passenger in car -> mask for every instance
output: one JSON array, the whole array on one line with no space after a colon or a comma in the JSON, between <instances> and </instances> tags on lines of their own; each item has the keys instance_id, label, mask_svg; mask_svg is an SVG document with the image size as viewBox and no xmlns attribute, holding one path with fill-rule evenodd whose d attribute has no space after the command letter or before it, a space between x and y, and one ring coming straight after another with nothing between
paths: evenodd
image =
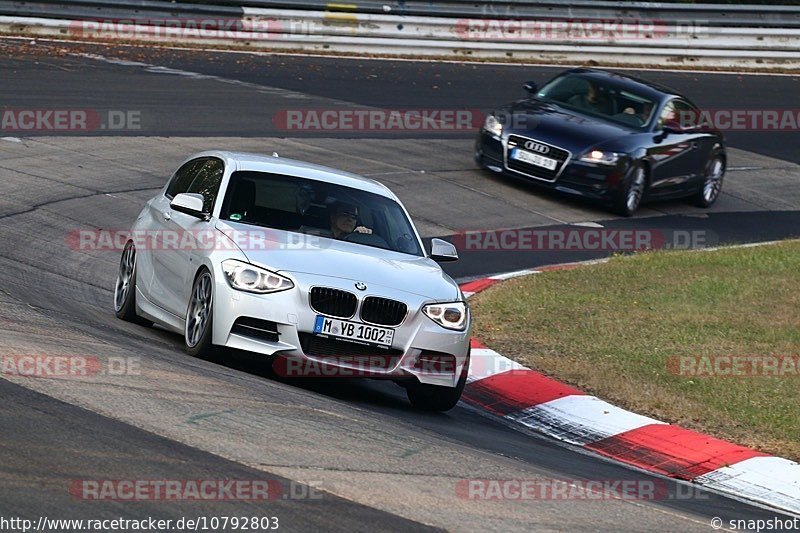
<instances>
[{"instance_id":1,"label":"passenger in car","mask_svg":"<svg viewBox=\"0 0 800 533\"><path fill-rule=\"evenodd\" d=\"M635 108L631 106L626 107L621 115L620 113L614 117L623 121L636 126L643 126L648 122L652 111L652 104L646 102L641 104L639 111L637 112Z\"/></svg>"},{"instance_id":2,"label":"passenger in car","mask_svg":"<svg viewBox=\"0 0 800 533\"><path fill-rule=\"evenodd\" d=\"M603 115L614 115L614 106L612 101L606 94L602 93L595 83L589 82L586 93L577 94L571 97L568 101L569 105Z\"/></svg>"}]
</instances>

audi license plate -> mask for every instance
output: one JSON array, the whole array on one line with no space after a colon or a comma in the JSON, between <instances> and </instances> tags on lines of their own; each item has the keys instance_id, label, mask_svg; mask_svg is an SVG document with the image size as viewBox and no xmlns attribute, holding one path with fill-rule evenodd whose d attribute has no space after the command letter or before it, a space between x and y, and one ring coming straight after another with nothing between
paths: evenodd
<instances>
[{"instance_id":1,"label":"audi license plate","mask_svg":"<svg viewBox=\"0 0 800 533\"><path fill-rule=\"evenodd\" d=\"M519 161L551 170L555 170L557 164L557 160L549 158L517 148L513 148L510 153L511 158Z\"/></svg>"},{"instance_id":2,"label":"audi license plate","mask_svg":"<svg viewBox=\"0 0 800 533\"><path fill-rule=\"evenodd\" d=\"M314 330L314 334L322 336L346 340L359 343L360 344L390 347L393 341L394 329L379 327L360 323L326 317L318 315L315 322Z\"/></svg>"}]
</instances>

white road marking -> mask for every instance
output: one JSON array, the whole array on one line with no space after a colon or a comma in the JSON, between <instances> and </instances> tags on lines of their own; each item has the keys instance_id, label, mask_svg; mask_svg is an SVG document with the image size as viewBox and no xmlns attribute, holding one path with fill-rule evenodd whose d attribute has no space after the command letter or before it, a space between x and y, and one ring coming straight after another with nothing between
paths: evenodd
<instances>
[{"instance_id":1,"label":"white road marking","mask_svg":"<svg viewBox=\"0 0 800 533\"><path fill-rule=\"evenodd\" d=\"M148 72L159 74L175 75L197 80L215 81L256 90L261 93L276 95L286 98L300 100L309 100L316 98L307 94L280 88L268 86L212 75L155 65L142 62L112 58L97 54L83 53L76 53L72 55L116 65L141 68ZM328 98L319 98L329 101L348 105L352 105L352 102Z\"/></svg>"},{"instance_id":2,"label":"white road marking","mask_svg":"<svg viewBox=\"0 0 800 533\"><path fill-rule=\"evenodd\" d=\"M596 222L576 222L578 223L573 223L570 225L577 226L595 228L601 228L605 227L601 224Z\"/></svg>"}]
</instances>

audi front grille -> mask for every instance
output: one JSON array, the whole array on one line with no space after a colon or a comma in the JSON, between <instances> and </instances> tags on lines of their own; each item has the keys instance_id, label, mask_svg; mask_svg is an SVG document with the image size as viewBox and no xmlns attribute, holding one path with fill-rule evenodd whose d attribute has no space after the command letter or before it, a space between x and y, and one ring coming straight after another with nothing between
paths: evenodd
<instances>
[{"instance_id":1,"label":"audi front grille","mask_svg":"<svg viewBox=\"0 0 800 533\"><path fill-rule=\"evenodd\" d=\"M571 157L571 153L569 151L538 140L511 134L508 138L506 154L506 165L508 169L525 175L533 178L552 182L556 180L561 173ZM539 166L510 158L511 151L516 148L534 153L556 160L556 167L552 170ZM547 153L538 153L526 148L528 142L547 148Z\"/></svg>"}]
</instances>

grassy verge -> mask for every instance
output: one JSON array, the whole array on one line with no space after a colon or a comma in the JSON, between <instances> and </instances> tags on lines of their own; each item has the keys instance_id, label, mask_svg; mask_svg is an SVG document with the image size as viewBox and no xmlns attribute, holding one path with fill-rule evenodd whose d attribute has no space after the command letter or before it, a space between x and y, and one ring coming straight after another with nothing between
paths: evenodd
<instances>
[{"instance_id":1,"label":"grassy verge","mask_svg":"<svg viewBox=\"0 0 800 533\"><path fill-rule=\"evenodd\" d=\"M512 279L472 298L476 336L503 355L628 409L792 459L800 460L800 369L785 368L782 376L702 376L681 374L675 358L734 356L800 356L800 241L788 241L776 245L705 252L656 252L613 258L609 263Z\"/></svg>"}]
</instances>

